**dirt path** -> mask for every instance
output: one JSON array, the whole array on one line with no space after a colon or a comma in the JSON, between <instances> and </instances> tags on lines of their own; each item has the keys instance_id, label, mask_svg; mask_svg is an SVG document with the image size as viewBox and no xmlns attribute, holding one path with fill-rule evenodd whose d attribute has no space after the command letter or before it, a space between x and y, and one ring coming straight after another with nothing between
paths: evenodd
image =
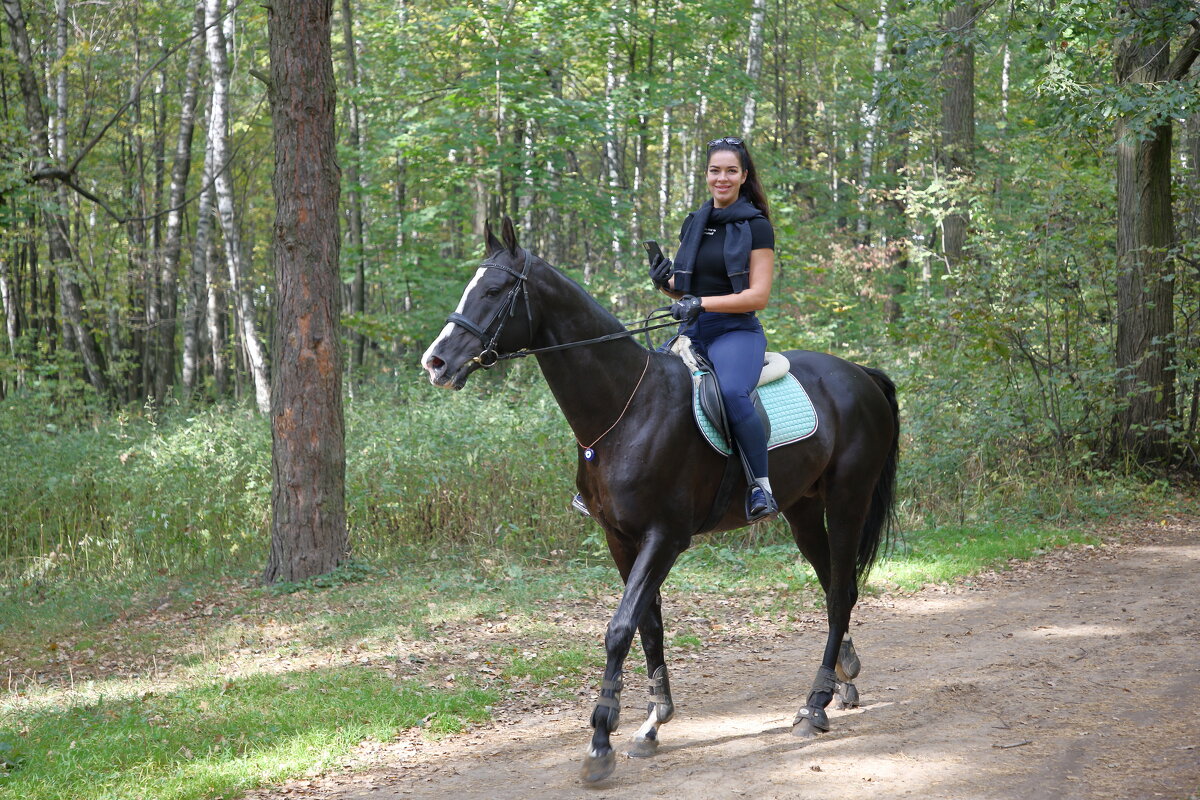
<instances>
[{"instance_id":1,"label":"dirt path","mask_svg":"<svg viewBox=\"0 0 1200 800\"><path fill-rule=\"evenodd\" d=\"M581 786L576 773L588 738L589 699L555 709L531 709L480 731L432 743L415 736L387 746L383 766L367 773L337 775L250 794L251 798L436 798L506 800L521 798L819 798L823 800L874 797L961 800L1162 798L1200 800L1200 520L1178 520L1123 535L1122 543L1063 551L1011 571L899 599L867 601L857 610L853 636L863 662L860 710L831 712L832 732L809 744L790 735L790 722L814 674L824 637L811 632L785 637L765 631L761 638L706 646L703 661L669 660L678 715L662 732L662 748L654 760L619 759L616 775L595 786ZM644 688L627 679L621 729L614 741L623 748L643 717Z\"/></svg>"}]
</instances>

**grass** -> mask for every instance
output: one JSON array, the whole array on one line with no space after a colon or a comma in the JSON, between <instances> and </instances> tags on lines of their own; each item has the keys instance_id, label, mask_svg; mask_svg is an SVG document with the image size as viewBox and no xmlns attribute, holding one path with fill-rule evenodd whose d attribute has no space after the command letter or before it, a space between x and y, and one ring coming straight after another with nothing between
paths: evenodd
<instances>
[{"instance_id":1,"label":"grass","mask_svg":"<svg viewBox=\"0 0 1200 800\"><path fill-rule=\"evenodd\" d=\"M941 584L988 569L1002 567L1011 561L1029 559L1053 549L1072 544L1094 543L1098 541L1095 535L1080 529L1046 526L989 524L982 526L946 526L918 531L908 536L899 552L880 563L872 573L872 584L893 586L902 590L914 590L929 584Z\"/></svg>"},{"instance_id":2,"label":"grass","mask_svg":"<svg viewBox=\"0 0 1200 800\"><path fill-rule=\"evenodd\" d=\"M446 733L460 731L464 723L484 720L497 693L478 689L432 690L415 683L397 684L387 676L361 668L347 667L277 674L258 674L221 681L207 681L161 695L149 692L141 697L110 699L101 694L60 708L44 708L22 715L16 727L0 730L0 742L10 744L7 757L15 767L0 782L0 792L13 797L68 800L86 795L92 800L130 800L143 797L158 800L186 800L213 797L333 765L366 737L386 741L398 731L427 720L431 730Z\"/></svg>"}]
</instances>

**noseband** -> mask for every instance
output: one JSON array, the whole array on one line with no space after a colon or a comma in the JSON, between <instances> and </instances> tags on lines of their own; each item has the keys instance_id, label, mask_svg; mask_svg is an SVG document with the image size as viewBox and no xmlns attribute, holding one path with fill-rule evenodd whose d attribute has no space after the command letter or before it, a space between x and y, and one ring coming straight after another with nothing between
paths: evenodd
<instances>
[{"instance_id":1,"label":"noseband","mask_svg":"<svg viewBox=\"0 0 1200 800\"><path fill-rule=\"evenodd\" d=\"M503 357L495 350L507 320L515 315L515 308L519 296L523 295L531 334L532 335L532 315L529 303L527 281L531 261L530 252L526 250L522 269L519 273L509 266L491 261L486 261L479 265L483 268L497 269L507 272L517 279L505 299L498 307L486 324L479 326L462 314L455 312L447 316L447 322L458 325L478 337L483 347L483 351L471 360L484 369L494 366ZM489 339L487 330L496 324L496 329Z\"/></svg>"}]
</instances>

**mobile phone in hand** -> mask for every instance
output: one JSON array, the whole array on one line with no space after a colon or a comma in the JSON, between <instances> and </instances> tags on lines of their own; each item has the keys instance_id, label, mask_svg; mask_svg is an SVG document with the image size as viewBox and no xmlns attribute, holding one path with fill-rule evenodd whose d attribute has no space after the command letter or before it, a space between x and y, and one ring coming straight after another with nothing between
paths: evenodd
<instances>
[{"instance_id":1,"label":"mobile phone in hand","mask_svg":"<svg viewBox=\"0 0 1200 800\"><path fill-rule=\"evenodd\" d=\"M647 253L649 259L649 263L652 265L665 257L657 241L653 240L646 240L642 244Z\"/></svg>"}]
</instances>

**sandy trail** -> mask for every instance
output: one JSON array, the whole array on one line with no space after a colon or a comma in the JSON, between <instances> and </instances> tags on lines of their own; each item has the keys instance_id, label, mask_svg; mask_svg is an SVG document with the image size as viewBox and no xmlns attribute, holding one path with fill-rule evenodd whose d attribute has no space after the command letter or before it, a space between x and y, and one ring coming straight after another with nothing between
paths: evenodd
<instances>
[{"instance_id":1,"label":"sandy trail","mask_svg":"<svg viewBox=\"0 0 1200 800\"><path fill-rule=\"evenodd\" d=\"M856 611L853 637L864 666L858 680L863 707L831 714L832 732L810 743L790 736L790 722L814 675L824 636L810 631L784 637L777 632L705 647L703 660L670 660L677 718L663 728L660 754L652 759L620 759L614 776L594 786L581 785L577 772L589 734L590 699L548 710L527 709L497 726L432 743L415 736L389 746L380 765L364 773L334 775L252 793L249 797L354 800L403 797L505 800L520 798L883 798L918 797L929 800L1173 798L1200 800L1200 521L1176 520L1124 533L1120 544L1064 550L1017 569L901 598L866 601ZM613 740L623 749L643 717L645 689L631 676L623 696L622 728Z\"/></svg>"}]
</instances>

